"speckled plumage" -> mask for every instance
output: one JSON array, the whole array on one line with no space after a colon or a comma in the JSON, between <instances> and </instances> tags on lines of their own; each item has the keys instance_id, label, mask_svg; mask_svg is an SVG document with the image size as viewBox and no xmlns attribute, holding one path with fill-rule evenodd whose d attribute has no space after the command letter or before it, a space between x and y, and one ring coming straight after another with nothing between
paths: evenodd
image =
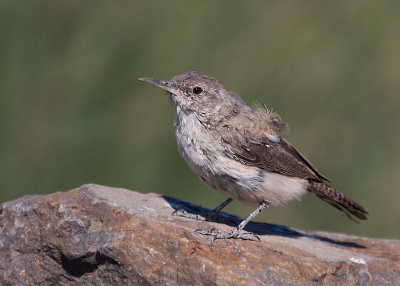
<instances>
[{"instance_id":1,"label":"speckled plumage","mask_svg":"<svg viewBox=\"0 0 400 286\"><path fill-rule=\"evenodd\" d=\"M269 206L277 207L286 203L291 200L300 198L307 190L336 208L344 212L352 219L351 214L361 219L367 219L367 211L355 202L324 183L328 178L319 173L312 163L308 160L280 135L286 130L287 126L277 114L259 106L254 108L249 106L236 94L228 92L218 81L207 75L197 72L187 72L175 77L170 81L162 81L148 78L140 79L165 90L176 110L175 129L176 138L179 152L191 168L204 182L233 199L251 206L257 206L264 202Z\"/></svg>"}]
</instances>

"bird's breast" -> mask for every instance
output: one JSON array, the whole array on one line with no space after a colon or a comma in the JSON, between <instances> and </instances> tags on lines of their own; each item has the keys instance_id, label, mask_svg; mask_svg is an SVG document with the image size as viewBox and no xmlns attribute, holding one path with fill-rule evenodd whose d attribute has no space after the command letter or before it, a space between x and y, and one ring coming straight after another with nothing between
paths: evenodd
<instances>
[{"instance_id":1,"label":"bird's breast","mask_svg":"<svg viewBox=\"0 0 400 286\"><path fill-rule=\"evenodd\" d=\"M187 161L190 167L203 168L210 166L215 157L215 154L220 151L220 142L211 137L206 127L198 119L195 114L187 114L183 115L177 115L175 122L175 133L179 152L183 158Z\"/></svg>"}]
</instances>

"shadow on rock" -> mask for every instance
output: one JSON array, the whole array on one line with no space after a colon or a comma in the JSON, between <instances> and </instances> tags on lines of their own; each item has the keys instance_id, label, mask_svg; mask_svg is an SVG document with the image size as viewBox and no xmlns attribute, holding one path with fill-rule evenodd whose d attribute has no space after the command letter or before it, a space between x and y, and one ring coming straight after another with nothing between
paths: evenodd
<instances>
[{"instance_id":1,"label":"shadow on rock","mask_svg":"<svg viewBox=\"0 0 400 286\"><path fill-rule=\"evenodd\" d=\"M323 236L312 234L303 233L288 227L274 224L255 222L251 222L245 227L244 231L251 232L257 235L272 235L292 238L305 237L318 240L323 242L345 247L362 249L366 247L357 243L349 241L338 241ZM167 196L162 196L165 201L176 211L183 211L190 215L194 218L198 218L200 220L204 220L211 209L204 208L186 201ZM235 227L242 221L239 217L222 212L221 212L213 218L212 222L222 223L230 226Z\"/></svg>"}]
</instances>

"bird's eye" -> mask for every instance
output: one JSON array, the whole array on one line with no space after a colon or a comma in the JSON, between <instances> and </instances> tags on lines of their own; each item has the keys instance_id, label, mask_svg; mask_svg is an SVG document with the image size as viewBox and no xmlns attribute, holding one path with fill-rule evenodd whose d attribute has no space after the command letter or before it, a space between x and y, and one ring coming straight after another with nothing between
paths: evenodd
<instances>
[{"instance_id":1,"label":"bird's eye","mask_svg":"<svg viewBox=\"0 0 400 286\"><path fill-rule=\"evenodd\" d=\"M200 87L194 87L193 89L193 93L196 94L198 94L202 93L203 89Z\"/></svg>"}]
</instances>

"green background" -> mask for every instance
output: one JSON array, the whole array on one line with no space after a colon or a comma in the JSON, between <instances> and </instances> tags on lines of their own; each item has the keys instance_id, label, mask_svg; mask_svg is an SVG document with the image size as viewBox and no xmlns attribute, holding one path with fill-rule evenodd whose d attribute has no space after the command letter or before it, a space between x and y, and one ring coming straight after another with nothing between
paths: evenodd
<instances>
[{"instance_id":1,"label":"green background","mask_svg":"<svg viewBox=\"0 0 400 286\"><path fill-rule=\"evenodd\" d=\"M371 214L369 221L356 225L339 212L310 194L300 202L293 202L282 208L264 211L256 220L286 225L307 230L323 230L377 237L400 238L400 163L398 151L400 144L400 31L400 1L225 1L0 1L0 202L10 200L26 194L43 194L72 189L86 183L94 183L174 196L212 209L224 199L223 195L202 184L177 153L173 127L174 110L161 90L137 81L142 76L167 79L189 70L195 70L215 76L228 89L239 93L247 103L259 102L273 108L291 126L291 132L285 136L325 174L333 180L334 186L367 208ZM251 209L234 202L226 210L246 218Z\"/></svg>"}]
</instances>

